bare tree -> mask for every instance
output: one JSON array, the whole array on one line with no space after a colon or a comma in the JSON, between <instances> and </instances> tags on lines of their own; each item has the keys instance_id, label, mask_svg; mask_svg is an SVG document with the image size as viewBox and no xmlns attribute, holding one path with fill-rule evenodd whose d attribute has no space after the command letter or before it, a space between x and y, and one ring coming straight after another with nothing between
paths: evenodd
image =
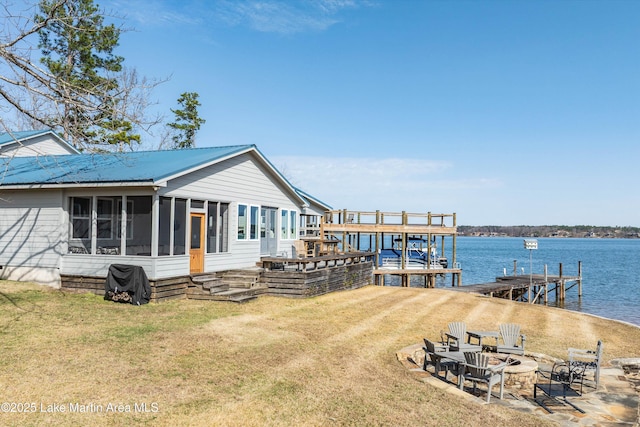
<instances>
[{"instance_id":1,"label":"bare tree","mask_svg":"<svg viewBox=\"0 0 640 427\"><path fill-rule=\"evenodd\" d=\"M0 7L4 14L0 24L0 112L16 114L16 122L29 123L31 128L51 128L60 130L65 138L78 148L90 151L121 150L127 145L136 144L140 139L139 133L162 121L160 117L147 118L149 96L153 88L162 82L139 78L135 70L123 69L120 65L122 58L113 56L108 46L115 47L121 29L107 25L107 50L98 40L82 46L86 39L95 38L96 25L101 26L104 13L94 6L92 0L43 0L37 5L26 3L21 10L16 10L15 5L4 1ZM101 53L105 55L92 70L80 69L82 58ZM88 19L92 24L86 25Z\"/></svg>"}]
</instances>

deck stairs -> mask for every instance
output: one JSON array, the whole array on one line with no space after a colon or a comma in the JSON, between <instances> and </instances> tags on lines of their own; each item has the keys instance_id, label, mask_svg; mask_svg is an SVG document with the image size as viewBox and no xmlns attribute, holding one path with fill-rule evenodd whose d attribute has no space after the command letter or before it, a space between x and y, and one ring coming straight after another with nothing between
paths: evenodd
<instances>
[{"instance_id":1,"label":"deck stairs","mask_svg":"<svg viewBox=\"0 0 640 427\"><path fill-rule=\"evenodd\" d=\"M249 268L247 269L238 269L230 270L208 274L195 275L190 278L194 286L189 286L189 298L196 299L202 299L218 301L245 302L257 298L257 296L266 292L268 288L260 284L259 280L262 269L258 268Z\"/></svg>"}]
</instances>

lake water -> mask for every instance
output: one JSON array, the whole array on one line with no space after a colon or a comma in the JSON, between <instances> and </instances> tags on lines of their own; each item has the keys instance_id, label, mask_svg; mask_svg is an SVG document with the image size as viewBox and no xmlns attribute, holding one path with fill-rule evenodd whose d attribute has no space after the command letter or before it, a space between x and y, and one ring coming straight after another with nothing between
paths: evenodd
<instances>
[{"instance_id":1,"label":"lake water","mask_svg":"<svg viewBox=\"0 0 640 427\"><path fill-rule=\"evenodd\" d=\"M640 326L640 239L588 239L566 238L538 238L538 250L531 251L531 262L534 274L542 274L546 263L550 276L559 274L559 263L563 263L563 276L578 276L578 262L582 261L583 295L579 300L577 286L567 291L564 308L625 321ZM513 260L517 261L518 274L529 273L530 251L524 248L523 238L469 237L457 237L457 258L463 270L462 277L462 285L469 284L491 282L502 275L505 267L509 275L513 273Z\"/></svg>"},{"instance_id":2,"label":"lake water","mask_svg":"<svg viewBox=\"0 0 640 427\"><path fill-rule=\"evenodd\" d=\"M534 274L543 274L546 263L549 275L559 275L559 264L563 263L563 276L578 276L578 262L582 261L583 289L583 297L578 299L578 287L576 286L567 291L563 308L624 321L640 326L640 239L589 239L567 238L538 238L538 250L531 251L531 262ZM496 237L476 237L458 236L457 241L457 259L462 269L462 285L492 282L506 270L508 275L513 274L513 260L517 261L518 274L529 274L530 267L530 251L524 248L524 238ZM436 287L444 287L451 286L451 275L437 279ZM451 240L447 239L445 243L446 255L450 258Z\"/></svg>"}]
</instances>

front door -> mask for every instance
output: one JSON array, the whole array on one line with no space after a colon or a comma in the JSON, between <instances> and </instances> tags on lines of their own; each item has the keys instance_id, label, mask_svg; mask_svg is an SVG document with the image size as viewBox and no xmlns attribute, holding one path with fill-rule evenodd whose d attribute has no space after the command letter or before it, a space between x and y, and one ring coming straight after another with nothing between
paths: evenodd
<instances>
[{"instance_id":1,"label":"front door","mask_svg":"<svg viewBox=\"0 0 640 427\"><path fill-rule=\"evenodd\" d=\"M204 234L205 213L190 213L190 234L191 238L190 255L190 273L202 273L204 270Z\"/></svg>"},{"instance_id":2,"label":"front door","mask_svg":"<svg viewBox=\"0 0 640 427\"><path fill-rule=\"evenodd\" d=\"M277 209L269 207L261 207L261 222L260 235L261 255L268 255L275 256L277 251L276 227Z\"/></svg>"}]
</instances>

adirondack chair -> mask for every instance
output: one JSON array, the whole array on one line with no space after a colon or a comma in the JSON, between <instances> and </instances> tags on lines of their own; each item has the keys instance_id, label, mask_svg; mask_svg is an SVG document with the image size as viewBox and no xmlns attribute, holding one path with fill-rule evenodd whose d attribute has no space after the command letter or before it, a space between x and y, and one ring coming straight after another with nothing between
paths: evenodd
<instances>
[{"instance_id":1,"label":"adirondack chair","mask_svg":"<svg viewBox=\"0 0 640 427\"><path fill-rule=\"evenodd\" d=\"M499 399L503 399L504 381L504 369L508 366L508 361L502 362L496 365L492 365L489 363L491 356L487 354L480 353L464 352L466 361L465 372L458 386L462 391L464 387L464 381L468 380L473 382L473 392L475 393L477 383L484 383L488 386L486 401L490 402L492 387L496 384L500 383L500 390Z\"/></svg>"},{"instance_id":2,"label":"adirondack chair","mask_svg":"<svg viewBox=\"0 0 640 427\"><path fill-rule=\"evenodd\" d=\"M525 340L526 338L524 334L520 334L520 325L511 323L507 324L500 324L499 328L500 330L500 336L502 343L498 342L497 348L497 352L502 353L509 353L513 354L524 355Z\"/></svg>"},{"instance_id":3,"label":"adirondack chair","mask_svg":"<svg viewBox=\"0 0 640 427\"><path fill-rule=\"evenodd\" d=\"M596 391L598 389L599 385L600 366L603 353L603 343L599 340L596 347L596 350L592 350L572 348L568 348L569 366L576 371L582 368L582 374L578 380L582 386L580 392L582 395L582 387L585 380L592 381Z\"/></svg>"},{"instance_id":4,"label":"adirondack chair","mask_svg":"<svg viewBox=\"0 0 640 427\"><path fill-rule=\"evenodd\" d=\"M432 365L434 368L434 372L438 377L441 371L445 371L445 380L449 371L457 375L456 369L457 365L454 361L443 359L442 355L448 353L448 346L445 344L437 343L433 342L426 338L424 338L425 347L422 348L425 352L425 357L423 366L423 370L427 371L428 365Z\"/></svg>"},{"instance_id":5,"label":"adirondack chair","mask_svg":"<svg viewBox=\"0 0 640 427\"><path fill-rule=\"evenodd\" d=\"M448 324L449 332L445 333L450 351L477 352L481 352L483 348L479 345L471 344L464 340L467 338L466 325L464 322L451 322Z\"/></svg>"}]
</instances>

